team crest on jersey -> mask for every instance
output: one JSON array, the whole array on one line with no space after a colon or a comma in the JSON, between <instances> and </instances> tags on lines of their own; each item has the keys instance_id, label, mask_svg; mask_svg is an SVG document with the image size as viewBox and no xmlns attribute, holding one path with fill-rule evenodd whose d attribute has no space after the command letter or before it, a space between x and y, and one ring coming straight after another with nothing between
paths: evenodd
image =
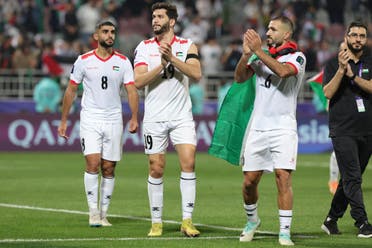
<instances>
[{"instance_id":1,"label":"team crest on jersey","mask_svg":"<svg viewBox=\"0 0 372 248\"><path fill-rule=\"evenodd\" d=\"M118 66L114 66L111 68L115 71L119 71L120 67Z\"/></svg>"},{"instance_id":2,"label":"team crest on jersey","mask_svg":"<svg viewBox=\"0 0 372 248\"><path fill-rule=\"evenodd\" d=\"M176 57L182 57L183 56L183 52L176 52Z\"/></svg>"},{"instance_id":3,"label":"team crest on jersey","mask_svg":"<svg viewBox=\"0 0 372 248\"><path fill-rule=\"evenodd\" d=\"M297 62L301 65L304 63L304 59L300 56L299 55L296 59Z\"/></svg>"}]
</instances>

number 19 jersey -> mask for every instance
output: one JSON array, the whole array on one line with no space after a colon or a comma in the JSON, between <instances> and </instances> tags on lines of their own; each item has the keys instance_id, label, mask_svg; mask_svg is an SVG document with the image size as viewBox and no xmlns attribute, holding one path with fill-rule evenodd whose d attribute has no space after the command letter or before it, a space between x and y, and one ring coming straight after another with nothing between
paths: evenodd
<instances>
[{"instance_id":1,"label":"number 19 jersey","mask_svg":"<svg viewBox=\"0 0 372 248\"><path fill-rule=\"evenodd\" d=\"M145 110L143 122L159 122L177 120L193 120L191 109L191 100L189 94L189 78L170 64L152 83L146 86L145 91ZM148 70L151 70L161 64L161 55L159 51L159 41L155 38L150 38L152 39L142 41L137 47L135 51L134 67L144 65L148 66ZM186 59L188 51L192 43L191 40L175 36L171 42L172 52L176 58L184 62Z\"/></svg>"},{"instance_id":2,"label":"number 19 jersey","mask_svg":"<svg viewBox=\"0 0 372 248\"><path fill-rule=\"evenodd\" d=\"M122 122L122 107L120 93L122 84L134 84L133 69L131 63L125 56L117 52L113 52L111 56L106 59L102 59L96 54L95 49L78 57L73 66L70 76L70 82L74 84L83 84L83 94L81 102L82 109L80 117L82 121L97 121Z\"/></svg>"}]
</instances>

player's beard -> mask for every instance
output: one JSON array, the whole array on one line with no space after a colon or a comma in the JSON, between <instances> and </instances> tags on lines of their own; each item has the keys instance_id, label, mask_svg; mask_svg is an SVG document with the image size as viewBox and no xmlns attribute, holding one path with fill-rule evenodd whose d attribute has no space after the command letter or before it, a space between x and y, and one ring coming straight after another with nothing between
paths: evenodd
<instances>
[{"instance_id":1,"label":"player's beard","mask_svg":"<svg viewBox=\"0 0 372 248\"><path fill-rule=\"evenodd\" d=\"M155 30L154 28L154 33L155 35L159 35L167 32L170 30L170 23L168 22L166 23L159 28L161 29Z\"/></svg>"},{"instance_id":2,"label":"player's beard","mask_svg":"<svg viewBox=\"0 0 372 248\"><path fill-rule=\"evenodd\" d=\"M363 50L364 46L361 44L360 43L360 48L354 48L352 44L348 42L347 43L348 49L354 54L356 54Z\"/></svg>"},{"instance_id":3,"label":"player's beard","mask_svg":"<svg viewBox=\"0 0 372 248\"><path fill-rule=\"evenodd\" d=\"M114 43L115 42L110 43L106 43L105 40L100 40L99 43L102 47L106 48L110 48L113 47Z\"/></svg>"},{"instance_id":4,"label":"player's beard","mask_svg":"<svg viewBox=\"0 0 372 248\"><path fill-rule=\"evenodd\" d=\"M270 47L275 47L275 48L280 46L284 43L281 41L282 42L275 41L271 38L268 38L266 41L267 46Z\"/></svg>"}]
</instances>

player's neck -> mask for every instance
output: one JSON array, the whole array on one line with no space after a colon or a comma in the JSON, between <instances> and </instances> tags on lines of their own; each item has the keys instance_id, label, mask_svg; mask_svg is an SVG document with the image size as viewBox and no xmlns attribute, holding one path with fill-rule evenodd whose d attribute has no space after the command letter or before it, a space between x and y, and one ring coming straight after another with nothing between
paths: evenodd
<instances>
[{"instance_id":1,"label":"player's neck","mask_svg":"<svg viewBox=\"0 0 372 248\"><path fill-rule=\"evenodd\" d=\"M113 52L113 48L112 47L108 48L98 47L95 51L98 56L103 59L105 59L111 56Z\"/></svg>"},{"instance_id":2,"label":"player's neck","mask_svg":"<svg viewBox=\"0 0 372 248\"><path fill-rule=\"evenodd\" d=\"M174 33L171 29L169 32L163 33L159 35L156 35L156 39L157 39L159 43L162 42L168 43L170 44L173 39L175 34Z\"/></svg>"}]
</instances>

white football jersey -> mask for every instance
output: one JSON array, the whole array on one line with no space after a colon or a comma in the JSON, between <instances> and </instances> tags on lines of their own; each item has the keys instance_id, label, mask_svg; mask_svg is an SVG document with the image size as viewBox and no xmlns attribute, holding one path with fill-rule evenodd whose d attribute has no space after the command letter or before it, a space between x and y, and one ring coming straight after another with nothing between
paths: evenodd
<instances>
[{"instance_id":1,"label":"white football jersey","mask_svg":"<svg viewBox=\"0 0 372 248\"><path fill-rule=\"evenodd\" d=\"M281 78L273 72L260 60L256 60L249 65L255 71L256 77L256 94L254 104L254 109L250 125L251 128L257 130L269 130L284 129L297 130L296 112L297 98L303 79L305 72L306 58L302 52L294 52L278 57L277 60L282 63L290 64L294 67L297 73L294 75L287 78Z\"/></svg>"},{"instance_id":2,"label":"white football jersey","mask_svg":"<svg viewBox=\"0 0 372 248\"><path fill-rule=\"evenodd\" d=\"M145 87L145 105L144 122L157 122L183 119L192 120L191 101L189 94L189 78L172 65L169 65L154 82ZM159 51L159 44L156 38L150 38L152 39L142 41L137 47L135 51L134 67L142 65L147 65L149 71L161 64L161 55ZM186 61L187 53L192 43L190 39L185 39L175 36L171 42L172 52L176 57L182 61Z\"/></svg>"},{"instance_id":3,"label":"white football jersey","mask_svg":"<svg viewBox=\"0 0 372 248\"><path fill-rule=\"evenodd\" d=\"M81 120L93 121L98 120L111 121L115 122L122 121L122 107L120 94L121 86L124 84L134 84L134 79L133 68L128 58L118 52L114 52L109 58L102 60L94 50L79 56L75 62L71 71L70 78L70 82L76 84L83 84L83 94L81 102Z\"/></svg>"}]
</instances>

